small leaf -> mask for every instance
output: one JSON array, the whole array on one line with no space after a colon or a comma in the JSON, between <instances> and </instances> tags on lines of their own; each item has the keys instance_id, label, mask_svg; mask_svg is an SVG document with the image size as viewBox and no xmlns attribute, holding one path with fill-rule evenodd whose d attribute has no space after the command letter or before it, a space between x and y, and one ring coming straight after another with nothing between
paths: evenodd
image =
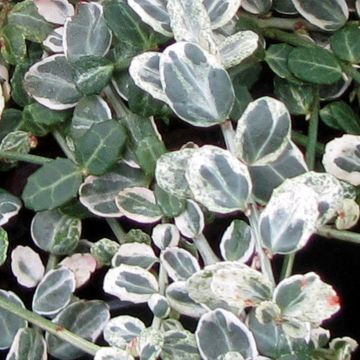
<instances>
[{"instance_id":1,"label":"small leaf","mask_svg":"<svg viewBox=\"0 0 360 360\"><path fill-rule=\"evenodd\" d=\"M291 121L289 112L283 103L270 97L262 97L249 104L239 121L237 126L235 139L236 153L241 160L250 165L259 165L276 160L286 147L290 139Z\"/></svg>"},{"instance_id":2,"label":"small leaf","mask_svg":"<svg viewBox=\"0 0 360 360\"><path fill-rule=\"evenodd\" d=\"M155 176L157 183L162 189L179 198L188 198L192 196L190 188L185 176L185 172L189 161L192 155L195 153L195 149L185 148L179 150L164 154L159 158L156 164Z\"/></svg>"},{"instance_id":3,"label":"small leaf","mask_svg":"<svg viewBox=\"0 0 360 360\"><path fill-rule=\"evenodd\" d=\"M46 315L54 315L64 308L70 303L71 297L76 287L75 278L73 272L64 267L59 267L61 268L49 271L42 279L35 291L32 303L33 312L34 311L39 314Z\"/></svg>"},{"instance_id":4,"label":"small leaf","mask_svg":"<svg viewBox=\"0 0 360 360\"><path fill-rule=\"evenodd\" d=\"M123 264L115 268L109 270L106 275L104 281L104 290L105 292L118 297L121 301L129 301L133 303L140 303L148 301L153 294L158 292L158 283L155 277L149 271L137 266L131 266Z\"/></svg>"},{"instance_id":5,"label":"small leaf","mask_svg":"<svg viewBox=\"0 0 360 360\"><path fill-rule=\"evenodd\" d=\"M137 346L139 351L139 355L141 359L148 360L156 360L160 354L163 345L164 339L163 333L161 331L151 327L149 328L145 328L141 333L139 337Z\"/></svg>"},{"instance_id":6,"label":"small leaf","mask_svg":"<svg viewBox=\"0 0 360 360\"><path fill-rule=\"evenodd\" d=\"M180 248L172 247L167 249L161 253L161 263L164 267L169 276L175 281L182 281L186 280L193 274L200 270L199 264L196 258L187 251Z\"/></svg>"},{"instance_id":7,"label":"small leaf","mask_svg":"<svg viewBox=\"0 0 360 360\"><path fill-rule=\"evenodd\" d=\"M112 266L117 267L123 264L127 265L138 266L144 269L150 269L158 259L150 246L146 244L142 243L128 243L120 246L120 247L112 259Z\"/></svg>"},{"instance_id":8,"label":"small leaf","mask_svg":"<svg viewBox=\"0 0 360 360\"><path fill-rule=\"evenodd\" d=\"M96 259L92 255L85 253L87 254L74 253L76 254L71 255L62 260L59 264L60 265L70 270L74 275L75 279L76 289L80 288L82 286L87 283L90 278L92 273L96 270L97 264Z\"/></svg>"},{"instance_id":9,"label":"small leaf","mask_svg":"<svg viewBox=\"0 0 360 360\"><path fill-rule=\"evenodd\" d=\"M71 125L71 135L73 139L78 139L83 135L90 129L93 124L111 119L111 111L108 105L100 96L96 95L90 95L82 98L77 104L74 110Z\"/></svg>"},{"instance_id":10,"label":"small leaf","mask_svg":"<svg viewBox=\"0 0 360 360\"><path fill-rule=\"evenodd\" d=\"M136 85L145 91L151 94L154 98L162 101L167 102L167 97L164 92L161 82L160 77L160 70L159 70L161 54L156 52L147 52L137 56L132 59L131 64L129 68L129 72Z\"/></svg>"},{"instance_id":11,"label":"small leaf","mask_svg":"<svg viewBox=\"0 0 360 360\"><path fill-rule=\"evenodd\" d=\"M81 96L73 80L73 71L63 54L57 54L48 57L30 67L29 71L25 74L24 81L24 87L28 94L41 104L53 110L62 110L74 107Z\"/></svg>"},{"instance_id":12,"label":"small leaf","mask_svg":"<svg viewBox=\"0 0 360 360\"><path fill-rule=\"evenodd\" d=\"M0 226L1 226L7 223L13 216L17 215L20 210L22 206L20 199L6 191L2 189L0 189Z\"/></svg>"},{"instance_id":13,"label":"small leaf","mask_svg":"<svg viewBox=\"0 0 360 360\"><path fill-rule=\"evenodd\" d=\"M20 285L30 288L35 287L43 277L45 272L45 268L38 253L37 253L28 246L23 246L19 245L11 252L11 269L17 280Z\"/></svg>"},{"instance_id":14,"label":"small leaf","mask_svg":"<svg viewBox=\"0 0 360 360\"><path fill-rule=\"evenodd\" d=\"M19 130L16 130L9 133L1 140L0 147L1 151L18 153L19 154L26 154L30 151L31 147L30 142L30 134L27 132ZM16 163L16 161L8 160L6 161L11 164Z\"/></svg>"},{"instance_id":15,"label":"small leaf","mask_svg":"<svg viewBox=\"0 0 360 360\"><path fill-rule=\"evenodd\" d=\"M156 185L155 184L154 192L156 200L157 205L159 206L163 214L167 217L173 218L181 214L185 209L185 202L184 200L174 196L168 192L164 191L160 186Z\"/></svg>"},{"instance_id":16,"label":"small leaf","mask_svg":"<svg viewBox=\"0 0 360 360\"><path fill-rule=\"evenodd\" d=\"M220 56L223 64L225 68L229 68L237 65L241 63L247 59L254 54L259 47L260 40L258 35L252 31L240 31L235 34L225 38L225 39L221 44L219 48Z\"/></svg>"},{"instance_id":17,"label":"small leaf","mask_svg":"<svg viewBox=\"0 0 360 360\"><path fill-rule=\"evenodd\" d=\"M320 117L323 122L328 126L334 129L343 131L347 133L356 135L360 134L360 119L358 115L354 111L346 102L342 101L335 101L328 104L320 110Z\"/></svg>"},{"instance_id":18,"label":"small leaf","mask_svg":"<svg viewBox=\"0 0 360 360\"><path fill-rule=\"evenodd\" d=\"M95 360L134 360L134 358L126 351L112 347L107 348L105 347L101 347L96 353L94 359Z\"/></svg>"},{"instance_id":19,"label":"small leaf","mask_svg":"<svg viewBox=\"0 0 360 360\"><path fill-rule=\"evenodd\" d=\"M4 264L7 258L7 252L9 243L8 240L8 235L6 231L2 228L0 226L0 266Z\"/></svg>"},{"instance_id":20,"label":"small leaf","mask_svg":"<svg viewBox=\"0 0 360 360\"><path fill-rule=\"evenodd\" d=\"M53 320L54 323L72 332L89 341L94 342L102 332L110 317L108 306L105 302L97 300L89 301L80 300L73 303L60 312ZM69 343L62 340L56 336L46 333L46 338L49 354L57 358L67 360L72 360L81 357L84 353L83 351Z\"/></svg>"},{"instance_id":21,"label":"small leaf","mask_svg":"<svg viewBox=\"0 0 360 360\"><path fill-rule=\"evenodd\" d=\"M176 247L180 239L180 234L177 228L174 224L158 224L153 228L152 235L151 235L154 243L160 250L164 250L169 247Z\"/></svg>"},{"instance_id":22,"label":"small leaf","mask_svg":"<svg viewBox=\"0 0 360 360\"><path fill-rule=\"evenodd\" d=\"M355 186L360 185L360 155L359 151L360 147L360 136L350 135L343 135L342 137L334 139L326 144L324 157L322 161L326 171L340 179L348 182Z\"/></svg>"},{"instance_id":23,"label":"small leaf","mask_svg":"<svg viewBox=\"0 0 360 360\"><path fill-rule=\"evenodd\" d=\"M86 56L104 57L107 53L110 47L112 39L112 35L106 24L103 15L103 9L100 4L93 2L87 3L83 2L78 5L76 14L72 18L68 18L65 23L64 36L63 41L66 58L71 62L81 59L81 57Z\"/></svg>"},{"instance_id":24,"label":"small leaf","mask_svg":"<svg viewBox=\"0 0 360 360\"><path fill-rule=\"evenodd\" d=\"M315 84L332 84L339 80L342 76L342 70L338 61L332 53L325 49L319 47L315 48L306 48L300 47L291 51L289 55L288 62L289 68L294 75L300 79Z\"/></svg>"},{"instance_id":25,"label":"small leaf","mask_svg":"<svg viewBox=\"0 0 360 360\"><path fill-rule=\"evenodd\" d=\"M128 3L131 8L141 17L141 20L150 26L156 31L168 37L172 37L172 30L170 26L170 19L167 10L166 5L166 1L160 0L129 0Z\"/></svg>"},{"instance_id":26,"label":"small leaf","mask_svg":"<svg viewBox=\"0 0 360 360\"><path fill-rule=\"evenodd\" d=\"M27 327L27 321L8 311L0 308L0 330L2 335L0 338L0 348L1 350L10 348L16 335L18 330L22 328ZM10 291L0 290L0 297L8 302L12 303L18 307L25 309L25 307L22 301L17 295Z\"/></svg>"},{"instance_id":27,"label":"small leaf","mask_svg":"<svg viewBox=\"0 0 360 360\"><path fill-rule=\"evenodd\" d=\"M260 232L264 244L272 253L279 254L285 254L295 252L304 246L315 231L319 214L318 207L317 196L314 190L303 184L295 184L291 185L291 180L286 180L283 184L274 191L268 204L262 213L260 219Z\"/></svg>"},{"instance_id":28,"label":"small leaf","mask_svg":"<svg viewBox=\"0 0 360 360\"><path fill-rule=\"evenodd\" d=\"M83 136L79 138L75 144L75 156L78 162L93 175L102 175L119 160L120 153L124 146L126 141L126 133L124 128L116 120L109 120L100 123L96 123L91 127L91 131L86 132Z\"/></svg>"},{"instance_id":29,"label":"small leaf","mask_svg":"<svg viewBox=\"0 0 360 360\"><path fill-rule=\"evenodd\" d=\"M217 29L229 23L231 19L235 17L238 10L240 6L242 0L203 0L203 3L210 18L212 30Z\"/></svg>"},{"instance_id":30,"label":"small leaf","mask_svg":"<svg viewBox=\"0 0 360 360\"><path fill-rule=\"evenodd\" d=\"M253 14L264 14L268 12L271 8L272 4L272 0L242 0L241 6L248 12L252 13Z\"/></svg>"},{"instance_id":31,"label":"small leaf","mask_svg":"<svg viewBox=\"0 0 360 360\"><path fill-rule=\"evenodd\" d=\"M126 315L122 315L113 318L107 323L104 329L104 339L112 346L125 350L128 344L133 340L139 336L141 332L145 327L144 323L140 320L138 318Z\"/></svg>"},{"instance_id":32,"label":"small leaf","mask_svg":"<svg viewBox=\"0 0 360 360\"><path fill-rule=\"evenodd\" d=\"M201 234L205 226L205 222L204 215L200 207L197 203L192 200L186 200L186 207L184 211L178 216L174 218L175 224L181 233L183 235L189 238L193 238Z\"/></svg>"},{"instance_id":33,"label":"small leaf","mask_svg":"<svg viewBox=\"0 0 360 360\"><path fill-rule=\"evenodd\" d=\"M215 359L229 352L238 352L245 358L255 358L257 354L256 344L253 336L246 326L234 314L222 309L216 309L218 310L211 311L202 316L198 324L195 335L196 339L202 358L206 360Z\"/></svg>"},{"instance_id":34,"label":"small leaf","mask_svg":"<svg viewBox=\"0 0 360 360\"><path fill-rule=\"evenodd\" d=\"M74 15L74 8L72 4L67 0L58 0L54 1L50 0L33 0L36 6L39 14L43 17L49 22L56 24L63 25L67 17L70 17Z\"/></svg>"},{"instance_id":35,"label":"small leaf","mask_svg":"<svg viewBox=\"0 0 360 360\"><path fill-rule=\"evenodd\" d=\"M311 23L315 25L321 29L328 31L334 31L338 29L343 26L346 22L349 15L349 11L345 0L323 0L319 2L314 2L311 0L292 0L295 7L297 11Z\"/></svg>"},{"instance_id":36,"label":"small leaf","mask_svg":"<svg viewBox=\"0 0 360 360\"><path fill-rule=\"evenodd\" d=\"M228 261L234 261L247 262L253 254L254 252L255 243L251 233L251 229L248 224L241 220L233 220L224 233L221 239L220 248L221 254L224 259Z\"/></svg>"},{"instance_id":37,"label":"small leaf","mask_svg":"<svg viewBox=\"0 0 360 360\"><path fill-rule=\"evenodd\" d=\"M214 146L207 145L197 150L190 160L186 172L186 178L189 184L195 199L211 211L222 213L227 213L238 210L244 210L247 205L248 198L251 191L251 184L249 175L246 166L233 156L230 152Z\"/></svg>"},{"instance_id":38,"label":"small leaf","mask_svg":"<svg viewBox=\"0 0 360 360\"><path fill-rule=\"evenodd\" d=\"M322 322L330 317L340 309L339 299L335 292L331 286L323 282L317 274L311 272L304 275L295 275L280 282L274 292L274 300L281 310L283 316L311 323L314 327L318 327Z\"/></svg>"},{"instance_id":39,"label":"small leaf","mask_svg":"<svg viewBox=\"0 0 360 360\"><path fill-rule=\"evenodd\" d=\"M160 208L156 204L154 193L149 189L137 187L127 188L119 193L116 197L115 201L117 206L122 214L132 220L143 223L152 223L156 222L161 219L162 215Z\"/></svg>"},{"instance_id":40,"label":"small leaf","mask_svg":"<svg viewBox=\"0 0 360 360\"><path fill-rule=\"evenodd\" d=\"M119 243L106 238L104 238L97 241L91 245L90 252L92 256L96 259L97 263L101 266L107 266L111 264L111 261L113 257L119 248L120 247Z\"/></svg>"},{"instance_id":41,"label":"small leaf","mask_svg":"<svg viewBox=\"0 0 360 360\"><path fill-rule=\"evenodd\" d=\"M234 91L229 76L215 56L206 52L200 47L194 43L180 42L166 48L160 59L160 74L162 86L168 99L168 104L179 117L185 121L195 126L206 127L221 123L227 119L232 109L234 101Z\"/></svg>"},{"instance_id":42,"label":"small leaf","mask_svg":"<svg viewBox=\"0 0 360 360\"><path fill-rule=\"evenodd\" d=\"M344 199L343 204L336 219L335 224L337 229L340 230L344 230L349 229L356 225L357 224L360 217L360 210L359 206L354 200L350 199Z\"/></svg>"},{"instance_id":43,"label":"small leaf","mask_svg":"<svg viewBox=\"0 0 360 360\"><path fill-rule=\"evenodd\" d=\"M53 53L62 53L64 52L63 45L63 39L64 27L60 27L55 29L54 29L42 43L46 50L48 50Z\"/></svg>"},{"instance_id":44,"label":"small leaf","mask_svg":"<svg viewBox=\"0 0 360 360\"><path fill-rule=\"evenodd\" d=\"M186 282L183 281L179 282L174 282L166 288L166 296L172 309L183 315L191 317L198 318L209 310L207 307L194 301L189 295L187 288Z\"/></svg>"},{"instance_id":45,"label":"small leaf","mask_svg":"<svg viewBox=\"0 0 360 360\"><path fill-rule=\"evenodd\" d=\"M132 186L148 186L149 180L141 170L132 167L123 162L118 162L110 171L99 177L92 176L88 176L79 188L80 201L86 208L96 215L104 217L119 217L123 215L121 211L116 207L115 199L119 192Z\"/></svg>"},{"instance_id":46,"label":"small leaf","mask_svg":"<svg viewBox=\"0 0 360 360\"><path fill-rule=\"evenodd\" d=\"M38 212L34 217L31 224L31 236L36 245L42 249L55 255L62 255L71 254L77 246L81 233L81 220L74 218L62 213L57 209L48 211Z\"/></svg>"},{"instance_id":47,"label":"small leaf","mask_svg":"<svg viewBox=\"0 0 360 360\"><path fill-rule=\"evenodd\" d=\"M155 294L151 296L151 297L148 301L148 305L154 316L162 319L167 318L171 310L167 298L159 294Z\"/></svg>"},{"instance_id":48,"label":"small leaf","mask_svg":"<svg viewBox=\"0 0 360 360\"><path fill-rule=\"evenodd\" d=\"M47 354L46 343L42 335L38 330L30 328L21 328L17 332L10 349L7 355L6 360L43 360L47 359Z\"/></svg>"},{"instance_id":49,"label":"small leaf","mask_svg":"<svg viewBox=\"0 0 360 360\"><path fill-rule=\"evenodd\" d=\"M200 360L200 354L199 354L194 334L186 330L178 331L180 330L171 330L165 332L164 337L164 343L162 349L161 355L161 359L166 360L171 360L175 359L182 360Z\"/></svg>"}]
</instances>

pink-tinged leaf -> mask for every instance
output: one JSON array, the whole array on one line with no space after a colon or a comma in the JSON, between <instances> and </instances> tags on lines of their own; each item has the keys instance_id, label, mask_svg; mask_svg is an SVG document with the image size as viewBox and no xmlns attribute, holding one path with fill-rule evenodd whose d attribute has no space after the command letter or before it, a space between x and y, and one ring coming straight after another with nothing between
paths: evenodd
<instances>
[{"instance_id":1,"label":"pink-tinged leaf","mask_svg":"<svg viewBox=\"0 0 360 360\"><path fill-rule=\"evenodd\" d=\"M45 270L39 255L33 250L29 247L25 246L18 246L12 251L11 258L11 268L13 273L17 279L18 283L26 287L31 288L36 286L42 278L44 276Z\"/></svg>"},{"instance_id":2,"label":"pink-tinged leaf","mask_svg":"<svg viewBox=\"0 0 360 360\"><path fill-rule=\"evenodd\" d=\"M73 5L68 2L70 1L64 0L33 0L38 10L38 13L43 17L49 22L62 25L65 23L66 18L74 15L74 10Z\"/></svg>"},{"instance_id":3,"label":"pink-tinged leaf","mask_svg":"<svg viewBox=\"0 0 360 360\"><path fill-rule=\"evenodd\" d=\"M90 278L92 273L96 270L97 264L96 259L92 255L88 254L81 254L77 253L62 260L60 264L66 267L73 272L75 277L76 283L76 288L83 286Z\"/></svg>"}]
</instances>

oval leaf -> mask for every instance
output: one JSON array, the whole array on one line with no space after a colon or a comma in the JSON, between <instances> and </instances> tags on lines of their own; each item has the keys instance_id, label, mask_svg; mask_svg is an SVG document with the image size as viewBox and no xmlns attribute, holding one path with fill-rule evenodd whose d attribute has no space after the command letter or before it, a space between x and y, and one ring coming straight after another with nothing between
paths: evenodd
<instances>
[{"instance_id":1,"label":"oval leaf","mask_svg":"<svg viewBox=\"0 0 360 360\"><path fill-rule=\"evenodd\" d=\"M186 177L195 199L211 211L222 213L227 213L238 210L244 210L246 206L251 190L251 186L250 177L246 166L233 156L230 152L214 146L204 146L196 151L190 160L186 172Z\"/></svg>"},{"instance_id":2,"label":"oval leaf","mask_svg":"<svg viewBox=\"0 0 360 360\"><path fill-rule=\"evenodd\" d=\"M159 294L155 294L148 300L148 305L155 317L162 318L167 318L170 312L170 306L168 300L163 296Z\"/></svg>"},{"instance_id":3,"label":"oval leaf","mask_svg":"<svg viewBox=\"0 0 360 360\"><path fill-rule=\"evenodd\" d=\"M174 224L157 224L153 229L152 234L151 236L154 243L160 250L164 250L169 247L176 247L179 242L180 238L180 234L177 228Z\"/></svg>"},{"instance_id":4,"label":"oval leaf","mask_svg":"<svg viewBox=\"0 0 360 360\"><path fill-rule=\"evenodd\" d=\"M236 14L241 4L242 0L202 0L203 3L210 18L211 24L211 28L214 29L220 28L230 22L230 21Z\"/></svg>"},{"instance_id":5,"label":"oval leaf","mask_svg":"<svg viewBox=\"0 0 360 360\"><path fill-rule=\"evenodd\" d=\"M207 127L224 122L228 117L232 109L234 101L234 91L229 76L218 61L216 57L206 52L196 44L183 42L179 42L166 48L160 60L160 74L162 86L168 99L168 103L177 115L185 121L196 126Z\"/></svg>"},{"instance_id":6,"label":"oval leaf","mask_svg":"<svg viewBox=\"0 0 360 360\"><path fill-rule=\"evenodd\" d=\"M0 189L0 226L1 226L7 223L13 216L17 215L22 206L21 202L17 197L2 189Z\"/></svg>"},{"instance_id":7,"label":"oval leaf","mask_svg":"<svg viewBox=\"0 0 360 360\"><path fill-rule=\"evenodd\" d=\"M186 200L186 207L184 211L178 216L174 218L175 224L181 233L183 235L190 238L193 238L201 234L205 226L205 222L204 215L199 205L195 202L191 200Z\"/></svg>"}]
</instances>

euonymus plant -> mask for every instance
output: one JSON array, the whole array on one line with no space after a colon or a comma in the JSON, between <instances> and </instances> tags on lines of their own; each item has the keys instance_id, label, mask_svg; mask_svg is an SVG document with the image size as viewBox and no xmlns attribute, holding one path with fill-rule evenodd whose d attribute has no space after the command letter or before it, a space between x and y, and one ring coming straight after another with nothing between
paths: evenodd
<instances>
[{"instance_id":1,"label":"euonymus plant","mask_svg":"<svg viewBox=\"0 0 360 360\"><path fill-rule=\"evenodd\" d=\"M357 113L360 99L360 52L360 0L107 0L101 1L29 0L1 2L0 168L4 178L27 162L34 164L19 197L1 188L0 198L0 261L3 269L11 266L12 278L0 292L0 349L8 349L6 360L75 359L87 354L97 360L150 359L261 360L348 360L358 344L351 338L330 339L330 333L321 325L340 310L340 295L316 273L292 274L294 257L315 234L360 243L360 235L350 230L358 221L357 187L360 183L360 119ZM32 216L28 239L20 244L12 241L16 229L6 224L25 207ZM113 229L113 236L82 239L82 226L96 220ZM99 298L82 299L80 289L95 281L95 273L104 274L96 277ZM317 128L320 123L338 135L324 144ZM185 131L195 137L173 142L170 134ZM22 300L13 289L25 287L32 298ZM271 259L283 259L283 271L277 271ZM211 242L204 234L210 226L217 231ZM137 304L142 304L146 317L135 317Z\"/></svg>"}]
</instances>

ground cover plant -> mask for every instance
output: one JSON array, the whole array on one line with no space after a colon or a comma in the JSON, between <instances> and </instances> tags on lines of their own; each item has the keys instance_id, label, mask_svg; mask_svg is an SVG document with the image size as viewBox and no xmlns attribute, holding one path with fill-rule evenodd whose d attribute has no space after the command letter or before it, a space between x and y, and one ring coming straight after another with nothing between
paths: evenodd
<instances>
[{"instance_id":1,"label":"ground cover plant","mask_svg":"<svg viewBox=\"0 0 360 360\"><path fill-rule=\"evenodd\" d=\"M1 2L0 166L2 173L0 196L0 256L2 276L0 295L0 347L6 359L120 359L293 360L349 360L358 345L351 337L333 338L323 324L341 309L341 295L315 272L293 273L294 256L320 235L329 239L360 243L360 235L352 229L359 222L358 187L360 183L360 76L358 70L360 59L360 1L328 0L112 0L99 1L29 0ZM20 174L20 186L10 186L15 174Z\"/></svg>"}]
</instances>

